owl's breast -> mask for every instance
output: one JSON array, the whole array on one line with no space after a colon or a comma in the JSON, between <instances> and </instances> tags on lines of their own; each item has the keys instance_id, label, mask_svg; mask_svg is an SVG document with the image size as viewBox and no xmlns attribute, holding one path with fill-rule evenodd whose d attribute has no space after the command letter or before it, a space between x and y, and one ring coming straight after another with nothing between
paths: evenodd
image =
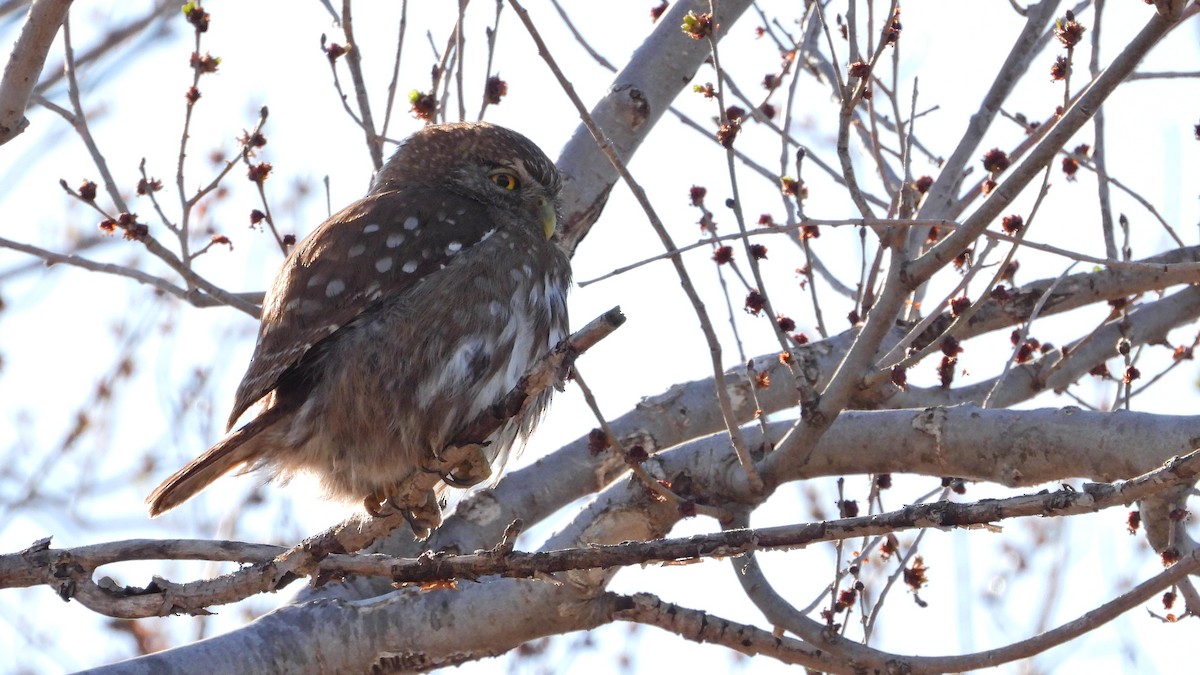
<instances>
[{"instance_id":1,"label":"owl's breast","mask_svg":"<svg viewBox=\"0 0 1200 675\"><path fill-rule=\"evenodd\" d=\"M453 294L453 299L444 296L438 300L451 306L443 330L449 348L442 367L423 379L417 389L417 404L424 409L435 406L438 398L449 392L469 393L471 399L469 415L474 415L497 401L517 384L524 373L541 357L566 337L569 325L566 303L570 272L564 256L547 241L530 241L502 230L478 245L478 253L443 271L456 280L443 291Z\"/></svg>"}]
</instances>

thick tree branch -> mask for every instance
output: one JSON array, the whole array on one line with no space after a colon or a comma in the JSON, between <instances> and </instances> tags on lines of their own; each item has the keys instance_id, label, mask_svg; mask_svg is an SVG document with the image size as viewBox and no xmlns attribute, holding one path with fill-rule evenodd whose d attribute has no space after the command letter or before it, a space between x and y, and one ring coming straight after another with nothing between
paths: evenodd
<instances>
[{"instance_id":1,"label":"thick tree branch","mask_svg":"<svg viewBox=\"0 0 1200 675\"><path fill-rule=\"evenodd\" d=\"M0 81L0 146L21 134L30 123L25 115L33 89L37 83L49 50L68 14L72 0L35 0L31 5L29 13L11 53Z\"/></svg>"},{"instance_id":2,"label":"thick tree branch","mask_svg":"<svg viewBox=\"0 0 1200 675\"><path fill-rule=\"evenodd\" d=\"M557 584L506 584L499 580L460 589L449 597L460 600L467 596L481 608L507 607L534 602L546 611L530 614L557 615L568 604L578 604L569 597L591 597L612 575L585 574L580 570L657 561L685 561L707 556L728 556L750 551L801 546L818 541L887 533L914 527L945 528L992 522L1005 518L1035 515L1065 516L1128 503L1162 490L1174 483L1194 481L1200 473L1200 452L1193 452L1137 479L1114 485L1090 484L1074 489L968 504L941 502L911 506L892 513L821 523L728 532L680 539L523 554L504 549L463 556L402 561L372 557L329 556L321 564L322 573L356 572L388 575L397 580L475 579L492 574L541 578L547 573L565 572ZM429 628L408 627L418 632L402 640L390 630L357 645L364 648L352 656L336 649L349 668L361 658L374 658L399 651L402 662L446 664L463 657L461 650L439 651L435 636L421 636ZM447 591L398 592L363 605L340 602L332 604L350 612L324 618L358 634L376 622L358 611L381 611L388 616L420 614L428 610L430 597ZM229 645L251 639L254 633L272 634L271 643L287 638L285 634L329 611L331 602L312 602L276 611L248 628L217 639ZM37 547L0 559L0 563L28 564L48 555L37 567L42 570L58 570L58 583L70 583L74 566L87 562L87 558ZM508 622L472 631L477 640L470 649L474 656L514 647L545 628L526 628L515 634ZM1148 597L1146 588L1160 589L1200 566L1200 561L1191 557L1113 604L1096 611L1109 618ZM842 639L830 644L819 625L804 617L803 623L815 625L815 633L803 637L856 664L891 656ZM583 517L548 545L583 535L610 538L616 534L600 521ZM228 664L235 670L250 668L264 658L281 659L279 653L262 651L261 645L248 654L241 649L222 650L222 659L236 658ZM586 611L553 632L587 627L597 617ZM1102 623L1090 615L1062 629L1073 635ZM612 519L614 508L641 511L631 502L617 508L616 495L600 512ZM194 657L212 646L200 643L174 651ZM274 621L297 612L304 614L279 623ZM157 654L138 663L152 666ZM506 599L493 596L497 592L516 595ZM622 487L618 494L635 495ZM115 672L143 672L139 670L111 670Z\"/></svg>"},{"instance_id":3,"label":"thick tree branch","mask_svg":"<svg viewBox=\"0 0 1200 675\"><path fill-rule=\"evenodd\" d=\"M1035 516L1060 517L1090 513L1144 499L1174 485L1194 483L1200 474L1200 451L1193 451L1141 476L1119 483L1087 483L1081 487L972 503L939 502L915 504L887 513L821 522L752 529L737 529L682 538L639 541L535 552L512 551L512 535L505 536L507 543L486 551L460 555L438 554L409 558L376 555L330 554L318 561L310 573L324 579L352 574L384 577L401 584L461 580L476 581L492 575L535 579L547 574L577 570L606 569L634 565L695 562L706 558L735 556L752 551L789 550L821 542L880 535L920 528L952 529L994 523L1013 518ZM61 596L70 597L65 584L78 583L100 566L120 561L162 559L198 559L247 563L271 563L285 551L281 547L233 542L131 540L62 550L50 549L46 539L19 553L0 556L0 588L44 584L58 587ZM113 596L113 603L97 610L110 615L134 618L142 614L119 615L122 596L137 595L137 590L125 589ZM259 589L273 592L275 586Z\"/></svg>"},{"instance_id":4,"label":"thick tree branch","mask_svg":"<svg viewBox=\"0 0 1200 675\"><path fill-rule=\"evenodd\" d=\"M1200 419L1189 416L1166 416L1132 412L1100 413L1069 408L1024 411L990 410L961 406L947 409L844 412L817 445L807 467L778 479L783 482L826 476L873 473L906 473L936 477L952 476L1019 487L1077 478L1108 482L1149 472L1171 457L1191 452L1200 436ZM494 488L470 496L429 540L433 550L448 549L466 551L491 547L514 517L532 524L576 500L596 492L623 473L623 461L608 454L592 455L585 436L525 469L509 474ZM655 456L645 465L654 475L674 479L683 477L697 486L687 497L715 503L756 503L756 496L729 494L728 440L716 433ZM617 485L587 508L593 515L581 517L578 523L615 521L618 514L610 505L633 501L647 505L644 488L628 480ZM659 506L652 513L665 520L652 528L644 518L651 512L633 510L610 540L647 539L651 530L664 532L682 516L676 509ZM360 578L303 593L302 598L362 599L390 591L387 585ZM791 424L785 420L767 425L767 439L748 431L751 442L764 443L783 434ZM421 550L390 543L385 549L397 555L416 556ZM650 433L644 429L628 436L652 449Z\"/></svg>"}]
</instances>

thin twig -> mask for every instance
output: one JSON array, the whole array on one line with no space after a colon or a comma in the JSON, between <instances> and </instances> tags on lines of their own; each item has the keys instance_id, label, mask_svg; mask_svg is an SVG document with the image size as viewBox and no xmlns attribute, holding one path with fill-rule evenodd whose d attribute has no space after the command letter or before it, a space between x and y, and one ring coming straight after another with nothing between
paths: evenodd
<instances>
[{"instance_id":1,"label":"thin twig","mask_svg":"<svg viewBox=\"0 0 1200 675\"><path fill-rule=\"evenodd\" d=\"M107 193L120 212L129 212L129 208L118 188L104 156L92 136L80 98L80 89L77 81L69 18L63 22L63 32L65 59L65 70L68 82L68 97L72 106L75 129L79 135L101 176Z\"/></svg>"},{"instance_id":2,"label":"thin twig","mask_svg":"<svg viewBox=\"0 0 1200 675\"><path fill-rule=\"evenodd\" d=\"M47 265L65 264L96 272L129 278L150 286L187 302L197 307L209 307L224 306L230 303L210 295L178 287L166 280L138 270L115 264L98 262L72 254L62 254L0 237L0 247L12 249L35 256L45 261ZM253 306L247 296L239 296L240 302Z\"/></svg>"},{"instance_id":3,"label":"thin twig","mask_svg":"<svg viewBox=\"0 0 1200 675\"><path fill-rule=\"evenodd\" d=\"M488 83L493 76L492 69L500 20L504 6L503 0L496 0L496 12L492 27L487 29L487 56L485 70L485 82L481 105L477 118L478 121L482 121L486 110L489 104L489 87Z\"/></svg>"},{"instance_id":4,"label":"thin twig","mask_svg":"<svg viewBox=\"0 0 1200 675\"><path fill-rule=\"evenodd\" d=\"M396 93L407 22L407 0L401 0L400 15L398 23L398 30L396 52L391 79L389 83L383 123L380 133L381 138L386 138L391 119Z\"/></svg>"},{"instance_id":5,"label":"thin twig","mask_svg":"<svg viewBox=\"0 0 1200 675\"><path fill-rule=\"evenodd\" d=\"M341 23L343 33L348 44L348 48L345 54L347 66L350 72L358 107L361 114L361 125L375 171L379 171L383 165L382 140L376 133L376 129L370 107L370 103L362 68L362 51L354 36L352 12L352 0L343 0Z\"/></svg>"},{"instance_id":6,"label":"thin twig","mask_svg":"<svg viewBox=\"0 0 1200 675\"><path fill-rule=\"evenodd\" d=\"M999 390L1011 368L1021 347L1025 342L1032 324L1039 315L1047 300L1052 296L1054 291L1074 267L1076 263L1072 263L1063 272L1046 290L1041 296L1031 312L1028 319L1022 324L1017 341L1002 370L988 394L981 403L981 407L988 408L993 395Z\"/></svg>"},{"instance_id":7,"label":"thin twig","mask_svg":"<svg viewBox=\"0 0 1200 675\"><path fill-rule=\"evenodd\" d=\"M456 58L455 77L456 95L458 107L458 114L457 121L466 121L465 98L463 84L463 73L465 66L465 14L469 0L458 0L458 16L453 35L455 42L455 52Z\"/></svg>"},{"instance_id":8,"label":"thin twig","mask_svg":"<svg viewBox=\"0 0 1200 675\"><path fill-rule=\"evenodd\" d=\"M763 300L762 311L770 322L770 327L783 352L790 348L788 337L781 328L762 275L758 258L752 251L749 240L743 238L742 243L748 265L755 282L755 287ZM717 84L715 95L718 105L719 121L721 125L741 125L742 120L730 120L727 115L727 109L725 105L724 88L728 76L721 64L717 40L710 34L708 38L714 68L717 75ZM733 202L733 210L739 233L746 234L745 213L738 181L732 142L725 149L726 169ZM715 14L714 0L709 0L710 13ZM746 358L742 353L742 361Z\"/></svg>"},{"instance_id":9,"label":"thin twig","mask_svg":"<svg viewBox=\"0 0 1200 675\"><path fill-rule=\"evenodd\" d=\"M905 272L911 285L923 283L952 259L983 231L997 217L1089 119L1108 97L1121 84L1173 25L1155 13L1102 74L1086 88L1020 163L1006 171L1007 176L973 214L963 222L963 227L942 240L925 254L909 265Z\"/></svg>"},{"instance_id":10,"label":"thin twig","mask_svg":"<svg viewBox=\"0 0 1200 675\"><path fill-rule=\"evenodd\" d=\"M573 372L572 380L578 386L608 443L624 460L631 473L652 493L661 500L669 503L679 510L685 500L674 493L664 483L651 476L642 465L642 458L633 457L623 445L620 439L614 432L601 411L593 393L584 380L577 366ZM723 519L723 513L718 509L698 504L692 504L688 508L694 508L696 514L708 515L719 520Z\"/></svg>"}]
</instances>

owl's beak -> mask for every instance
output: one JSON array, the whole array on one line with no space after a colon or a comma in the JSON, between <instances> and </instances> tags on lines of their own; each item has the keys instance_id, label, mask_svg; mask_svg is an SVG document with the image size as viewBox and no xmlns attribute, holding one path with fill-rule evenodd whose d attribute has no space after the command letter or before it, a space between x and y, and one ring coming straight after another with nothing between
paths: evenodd
<instances>
[{"instance_id":1,"label":"owl's beak","mask_svg":"<svg viewBox=\"0 0 1200 675\"><path fill-rule=\"evenodd\" d=\"M537 198L537 204L539 208L539 214L546 239L550 239L555 231L557 223L557 216L554 203L552 200L542 197Z\"/></svg>"}]
</instances>

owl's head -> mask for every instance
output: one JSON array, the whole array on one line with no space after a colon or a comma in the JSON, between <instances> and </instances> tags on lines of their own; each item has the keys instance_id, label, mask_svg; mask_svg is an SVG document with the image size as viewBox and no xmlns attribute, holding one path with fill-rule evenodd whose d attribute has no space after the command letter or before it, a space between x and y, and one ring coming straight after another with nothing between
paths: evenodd
<instances>
[{"instance_id":1,"label":"owl's head","mask_svg":"<svg viewBox=\"0 0 1200 675\"><path fill-rule=\"evenodd\" d=\"M379 173L372 186L372 193L426 186L451 190L465 197L508 211L524 211L540 222L548 239L553 232L556 222L557 199L561 186L561 177L553 162L528 138L512 130L483 122L427 126L401 142Z\"/></svg>"}]
</instances>

